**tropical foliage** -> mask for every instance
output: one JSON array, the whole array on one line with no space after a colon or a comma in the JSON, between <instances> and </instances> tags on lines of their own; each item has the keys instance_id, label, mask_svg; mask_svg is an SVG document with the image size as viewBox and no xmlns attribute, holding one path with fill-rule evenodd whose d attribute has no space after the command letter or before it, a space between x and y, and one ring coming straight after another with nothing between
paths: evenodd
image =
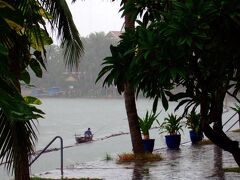
<instances>
[{"instance_id":1,"label":"tropical foliage","mask_svg":"<svg viewBox=\"0 0 240 180\"><path fill-rule=\"evenodd\" d=\"M171 113L172 114L168 114L168 117L164 118L164 121L161 125L158 121L160 132L160 133L164 133L166 132L170 135L174 135L178 134L183 130L182 127L183 127L181 122L182 118L183 117L177 117L177 115L175 115Z\"/></svg>"},{"instance_id":2,"label":"tropical foliage","mask_svg":"<svg viewBox=\"0 0 240 180\"><path fill-rule=\"evenodd\" d=\"M149 114L148 110L143 118L139 117L139 123L142 134L143 134L145 139L149 139L149 131L151 128L154 122L157 121L157 118L160 113L157 113L157 114L151 111Z\"/></svg>"},{"instance_id":3,"label":"tropical foliage","mask_svg":"<svg viewBox=\"0 0 240 180\"><path fill-rule=\"evenodd\" d=\"M124 14L130 14L132 19L137 23L137 27L131 33L132 41L135 45L125 55L135 52L135 53L128 69L128 77L138 92L142 91L145 96L150 98L154 98L156 103L161 97L164 108L168 108L168 99L180 102L177 108L184 106L184 114L185 116L190 108L195 109L199 106L201 115L201 125L205 135L221 148L232 153L239 166L240 164L240 150L237 142L230 140L222 130L222 123L223 101L227 93L234 97L239 93L240 62L240 53L238 43L240 39L240 26L239 22L240 16L240 2L236 0L222 0L218 1L190 0L183 1L173 0L157 0L143 1L129 0L124 5L122 9ZM177 94L172 94L171 89L177 87L185 87ZM209 124L213 122L214 124L213 129Z\"/></svg>"},{"instance_id":4,"label":"tropical foliage","mask_svg":"<svg viewBox=\"0 0 240 180\"><path fill-rule=\"evenodd\" d=\"M196 113L195 111L191 111L191 113L189 113L186 117L186 126L191 129L195 131L195 132L199 132L200 128L200 113Z\"/></svg>"},{"instance_id":5,"label":"tropical foliage","mask_svg":"<svg viewBox=\"0 0 240 180\"><path fill-rule=\"evenodd\" d=\"M100 79L104 77L103 86L109 86L113 85L116 86L119 93L120 94L124 92L124 85L126 81L130 80L130 70L127 70L130 68L131 60L133 59L134 53L135 52L132 52L126 53L130 50L134 48L134 44L132 41L132 30L128 30L126 31L130 33L124 33L121 37L121 39L118 45L114 46L112 45L110 46L111 56L104 58L104 62L102 64L103 67L99 73L96 82L100 80Z\"/></svg>"},{"instance_id":6,"label":"tropical foliage","mask_svg":"<svg viewBox=\"0 0 240 180\"><path fill-rule=\"evenodd\" d=\"M33 105L42 103L39 100L33 97L22 98L20 83L30 84L30 79L29 70L31 69L37 77L42 77L43 71L42 69L46 69L43 57L45 54L45 50L44 46L53 43L48 34L45 21L49 21L52 28L57 28L59 37L61 38L63 47L72 47L65 50L66 64L69 67L78 66L78 59L82 53L83 49L77 30L73 22L71 14L65 1L27 0L12 1L8 0L0 0L0 22L1 26L0 33L0 56L1 60L0 73L0 80L2 85L0 88L0 138L0 157L1 161L6 161L6 167L9 172L15 172L15 180L25 180L29 179L29 155L34 151L34 144L37 138L36 132L36 128L34 120L41 117L44 113Z\"/></svg>"},{"instance_id":7,"label":"tropical foliage","mask_svg":"<svg viewBox=\"0 0 240 180\"><path fill-rule=\"evenodd\" d=\"M131 76L131 71L130 69L133 58L135 55L135 47L134 38L135 40L134 33L134 26L135 28L134 21L130 18L131 12L123 14L125 21L125 32L129 33L123 33L120 43L116 46L111 46L110 48L112 56L105 58L103 63L103 67L98 76L97 81L101 78L105 77L103 84L108 86L113 85L117 87L119 94L124 93L125 106L128 119L129 126L132 144L134 153L144 153L144 147L142 141L140 129L138 120L138 116L136 106L135 94L136 90L133 84ZM123 5L129 1L122 1L121 5Z\"/></svg>"}]
</instances>

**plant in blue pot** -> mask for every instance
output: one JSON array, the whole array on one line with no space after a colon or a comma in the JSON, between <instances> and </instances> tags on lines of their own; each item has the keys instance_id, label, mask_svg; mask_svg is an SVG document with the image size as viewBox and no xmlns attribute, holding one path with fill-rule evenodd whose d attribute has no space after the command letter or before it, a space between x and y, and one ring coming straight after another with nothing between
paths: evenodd
<instances>
[{"instance_id":1,"label":"plant in blue pot","mask_svg":"<svg viewBox=\"0 0 240 180\"><path fill-rule=\"evenodd\" d=\"M167 133L169 134L165 136L166 143L168 148L171 149L179 149L180 144L181 140L181 136L180 131L182 131L182 122L181 124L182 117L178 117L178 116L171 113L172 114L168 114L168 117L165 118L163 123L161 124L157 121L160 126L160 133Z\"/></svg>"},{"instance_id":2,"label":"plant in blue pot","mask_svg":"<svg viewBox=\"0 0 240 180\"><path fill-rule=\"evenodd\" d=\"M190 129L192 130L189 131L190 137L192 144L196 144L203 139L203 134L200 127L200 113L196 113L195 111L191 111L191 113L186 116L186 126Z\"/></svg>"},{"instance_id":3,"label":"plant in blue pot","mask_svg":"<svg viewBox=\"0 0 240 180\"><path fill-rule=\"evenodd\" d=\"M149 114L148 110L143 118L139 117L138 117L140 129L142 133L143 137L143 143L145 152L147 152L152 153L154 146L155 139L150 139L149 135L149 131L151 128L154 122L155 120L156 122L158 115L161 113L157 113L157 114L151 111Z\"/></svg>"}]
</instances>

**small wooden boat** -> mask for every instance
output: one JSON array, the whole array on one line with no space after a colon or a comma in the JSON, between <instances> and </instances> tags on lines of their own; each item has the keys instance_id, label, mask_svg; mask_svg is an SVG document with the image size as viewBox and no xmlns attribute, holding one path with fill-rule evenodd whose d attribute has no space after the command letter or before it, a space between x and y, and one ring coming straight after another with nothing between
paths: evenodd
<instances>
[{"instance_id":1,"label":"small wooden boat","mask_svg":"<svg viewBox=\"0 0 240 180\"><path fill-rule=\"evenodd\" d=\"M89 142L93 140L92 137L86 137L75 135L76 144L77 143L84 143Z\"/></svg>"}]
</instances>

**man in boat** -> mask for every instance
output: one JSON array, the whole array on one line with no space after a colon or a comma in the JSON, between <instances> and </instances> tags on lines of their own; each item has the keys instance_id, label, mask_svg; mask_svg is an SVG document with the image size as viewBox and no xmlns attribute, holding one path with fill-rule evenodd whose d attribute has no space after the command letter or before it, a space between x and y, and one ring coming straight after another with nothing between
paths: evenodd
<instances>
[{"instance_id":1,"label":"man in boat","mask_svg":"<svg viewBox=\"0 0 240 180\"><path fill-rule=\"evenodd\" d=\"M88 128L87 132L86 130L84 134L85 140L92 140L93 135L90 128Z\"/></svg>"}]
</instances>

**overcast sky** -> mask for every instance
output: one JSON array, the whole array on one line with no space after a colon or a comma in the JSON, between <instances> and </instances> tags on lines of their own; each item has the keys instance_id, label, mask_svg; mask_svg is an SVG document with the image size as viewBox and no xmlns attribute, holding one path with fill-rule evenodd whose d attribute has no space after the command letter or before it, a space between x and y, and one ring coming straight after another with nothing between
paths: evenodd
<instances>
[{"instance_id":1,"label":"overcast sky","mask_svg":"<svg viewBox=\"0 0 240 180\"><path fill-rule=\"evenodd\" d=\"M73 0L67 0L68 4L73 16L74 21L76 25L80 35L85 37L89 35L91 33L99 32L103 32L107 33L110 31L120 31L122 27L123 23L123 19L121 17L121 13L119 13L120 5L121 0L117 0L113 2L111 2L111 0L78 0L74 3L72 5L71 1Z\"/></svg>"}]
</instances>

